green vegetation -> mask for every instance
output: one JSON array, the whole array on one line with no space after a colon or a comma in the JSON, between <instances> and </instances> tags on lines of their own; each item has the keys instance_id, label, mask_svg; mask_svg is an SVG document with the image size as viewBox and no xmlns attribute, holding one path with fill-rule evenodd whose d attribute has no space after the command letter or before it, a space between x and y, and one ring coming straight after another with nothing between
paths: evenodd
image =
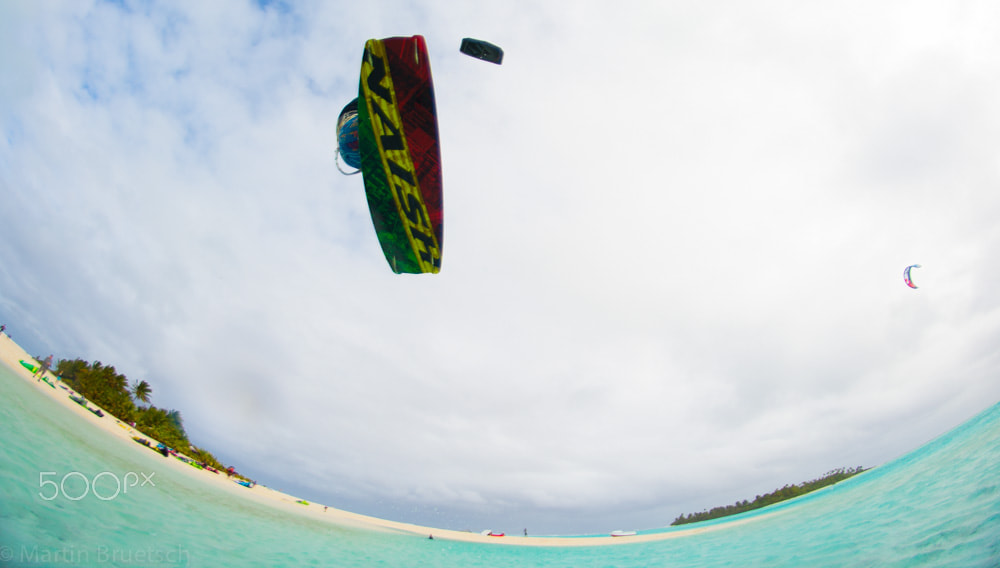
<instances>
[{"instance_id":1,"label":"green vegetation","mask_svg":"<svg viewBox=\"0 0 1000 568\"><path fill-rule=\"evenodd\" d=\"M787 485L763 496L759 495L751 502L747 500L723 507L716 507L708 511L687 515L681 514L671 525L679 525L719 518L757 509L808 493L844 480L866 470L860 466L856 468L840 468L829 472L821 478L795 485Z\"/></svg>"},{"instance_id":2,"label":"green vegetation","mask_svg":"<svg viewBox=\"0 0 1000 568\"><path fill-rule=\"evenodd\" d=\"M197 461L223 471L227 469L208 451L191 445L183 425L183 421L179 411L159 408L151 404L152 387L144 380L130 386L126 377L116 371L113 366L106 366L98 361L90 363L80 359L60 360L54 371L67 385L90 401L107 411L123 422L129 423L142 432L169 447Z\"/></svg>"},{"instance_id":3,"label":"green vegetation","mask_svg":"<svg viewBox=\"0 0 1000 568\"><path fill-rule=\"evenodd\" d=\"M131 394L136 402L150 403L151 387L145 380L134 384L131 389Z\"/></svg>"}]
</instances>

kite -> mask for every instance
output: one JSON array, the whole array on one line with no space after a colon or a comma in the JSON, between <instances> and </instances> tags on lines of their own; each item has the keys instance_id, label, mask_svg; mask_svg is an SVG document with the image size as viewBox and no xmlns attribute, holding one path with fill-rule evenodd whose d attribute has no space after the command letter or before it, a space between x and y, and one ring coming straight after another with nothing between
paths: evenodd
<instances>
[{"instance_id":1,"label":"kite","mask_svg":"<svg viewBox=\"0 0 1000 568\"><path fill-rule=\"evenodd\" d=\"M358 131L358 111L357 98L344 107L340 114L337 125L338 143L337 155L341 156L347 165L357 170L353 172L347 172L340 168L339 159L336 164L339 170L346 175L352 175L360 173L361 164L360 155L360 143Z\"/></svg>"},{"instance_id":2,"label":"kite","mask_svg":"<svg viewBox=\"0 0 1000 568\"><path fill-rule=\"evenodd\" d=\"M460 48L461 52L475 58L500 65L502 62L504 53L500 47L485 41L469 38L463 38Z\"/></svg>"},{"instance_id":3,"label":"kite","mask_svg":"<svg viewBox=\"0 0 1000 568\"><path fill-rule=\"evenodd\" d=\"M386 260L395 273L439 273L441 265L443 226L442 174L435 99L426 43L422 35L367 40L363 53L358 98L345 106L338 120L338 156L361 172L373 225Z\"/></svg>"},{"instance_id":4,"label":"kite","mask_svg":"<svg viewBox=\"0 0 1000 568\"><path fill-rule=\"evenodd\" d=\"M911 278L911 269L916 268L921 268L921 265L915 264L906 267L904 271L904 280L907 286L913 289L917 289L918 288L913 282Z\"/></svg>"}]
</instances>

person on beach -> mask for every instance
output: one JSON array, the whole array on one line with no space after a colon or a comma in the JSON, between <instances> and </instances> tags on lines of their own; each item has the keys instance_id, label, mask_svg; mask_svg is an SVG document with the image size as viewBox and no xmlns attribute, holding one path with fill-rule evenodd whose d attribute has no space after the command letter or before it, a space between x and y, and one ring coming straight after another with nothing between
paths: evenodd
<instances>
[{"instance_id":1,"label":"person on beach","mask_svg":"<svg viewBox=\"0 0 1000 568\"><path fill-rule=\"evenodd\" d=\"M45 360L41 362L39 367L37 371L37 377L36 381L41 380L44 376L46 371L50 368L52 363L53 355L50 354ZM35 376L35 374L32 375Z\"/></svg>"}]
</instances>

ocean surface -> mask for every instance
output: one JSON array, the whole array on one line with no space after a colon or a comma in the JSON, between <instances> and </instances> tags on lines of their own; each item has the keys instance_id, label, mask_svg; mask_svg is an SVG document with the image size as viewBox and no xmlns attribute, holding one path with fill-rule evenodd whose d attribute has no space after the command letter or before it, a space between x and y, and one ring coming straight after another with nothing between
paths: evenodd
<instances>
[{"instance_id":1,"label":"ocean surface","mask_svg":"<svg viewBox=\"0 0 1000 568\"><path fill-rule=\"evenodd\" d=\"M689 567L756 566L779 567L1000 566L1000 403L950 432L899 459L807 496L754 512L694 526L710 526L713 530L655 542L596 547L522 547L494 544L462 543L331 526L250 502L160 465L162 458L148 451L139 451L61 407L0 363L0 566L155 566L520 567Z\"/></svg>"}]
</instances>

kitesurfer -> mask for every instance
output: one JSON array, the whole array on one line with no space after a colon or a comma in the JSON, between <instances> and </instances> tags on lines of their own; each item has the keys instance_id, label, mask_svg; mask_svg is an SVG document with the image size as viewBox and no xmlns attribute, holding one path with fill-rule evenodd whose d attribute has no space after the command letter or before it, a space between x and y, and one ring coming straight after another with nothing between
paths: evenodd
<instances>
[{"instance_id":1,"label":"kitesurfer","mask_svg":"<svg viewBox=\"0 0 1000 568\"><path fill-rule=\"evenodd\" d=\"M50 354L45 360L41 361L38 370L32 375L38 377L37 381L43 378L45 373L51 366L53 355Z\"/></svg>"}]
</instances>

